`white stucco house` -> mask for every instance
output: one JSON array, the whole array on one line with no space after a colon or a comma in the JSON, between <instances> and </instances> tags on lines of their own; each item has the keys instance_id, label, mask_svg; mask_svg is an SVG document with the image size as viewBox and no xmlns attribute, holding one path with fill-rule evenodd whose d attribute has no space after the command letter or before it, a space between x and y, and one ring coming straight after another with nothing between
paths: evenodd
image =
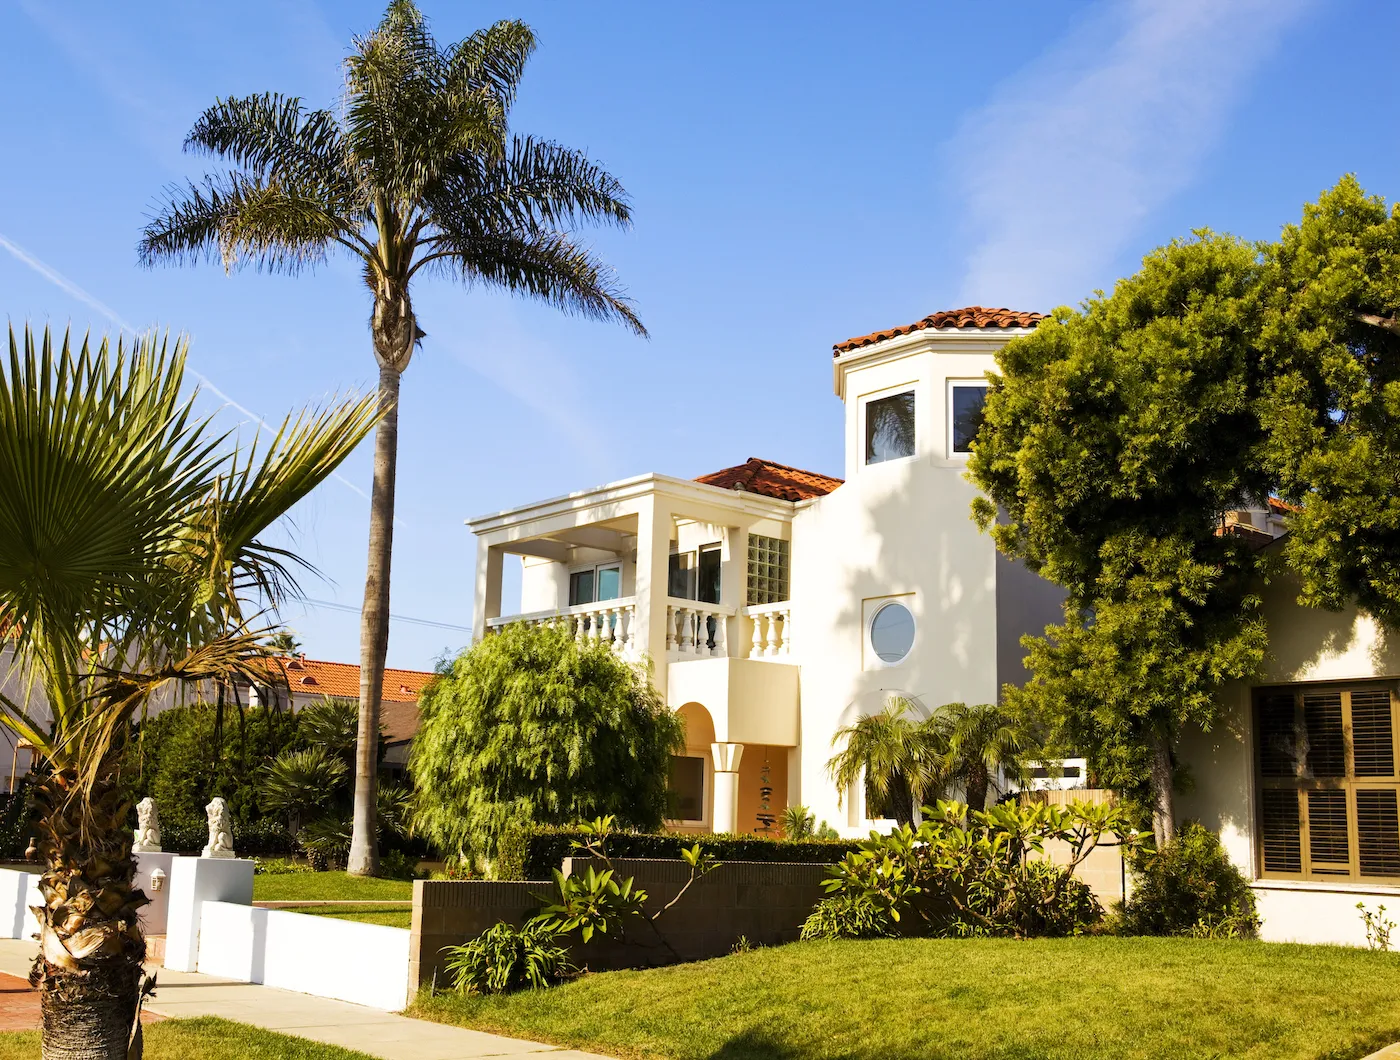
<instances>
[{"instance_id":1,"label":"white stucco house","mask_svg":"<svg viewBox=\"0 0 1400 1060\"><path fill-rule=\"evenodd\" d=\"M973 307L838 344L831 365L834 392L845 403L845 479L757 459L691 480L650 473L468 520L477 541L475 637L511 621L547 622L566 615L580 636L603 639L630 658L650 657L657 686L687 721L688 752L674 763L672 782L683 816L674 826L699 830L761 832L786 805L803 805L847 835L868 829L863 790L837 792L826 771L837 730L902 694L928 710L946 702L994 702L1003 683L1022 680L1020 636L1059 619L1061 592L1002 557L969 517L975 490L964 478L967 445L998 347L1034 327L1040 315ZM507 555L522 565L520 602L503 613L502 576Z\"/></svg>"}]
</instances>

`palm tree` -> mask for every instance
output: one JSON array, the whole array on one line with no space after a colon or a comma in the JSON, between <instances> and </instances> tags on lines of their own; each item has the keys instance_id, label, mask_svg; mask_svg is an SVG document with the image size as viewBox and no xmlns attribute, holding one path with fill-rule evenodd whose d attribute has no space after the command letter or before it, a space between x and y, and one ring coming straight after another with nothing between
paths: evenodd
<instances>
[{"instance_id":1,"label":"palm tree","mask_svg":"<svg viewBox=\"0 0 1400 1060\"><path fill-rule=\"evenodd\" d=\"M139 252L144 263L216 256L229 269L249 263L293 274L320 262L334 249L358 260L373 300L370 328L383 415L376 433L367 570L361 628L361 678L353 844L348 864L351 873L373 874L377 861L374 827L378 717L387 643L400 376L423 336L410 299L410 283L423 271L523 294L591 318L620 321L640 335L646 333L609 269L572 238L571 231L583 223L630 225L630 211L624 190L613 177L582 154L556 144L509 134L508 115L535 37L524 23L503 20L446 49L439 47L412 0L394 0L374 33L356 40L346 64L344 102L339 112L307 109L300 99L270 93L220 101L201 115L185 145L233 163L233 170L173 191L145 231Z\"/></svg>"},{"instance_id":2,"label":"palm tree","mask_svg":"<svg viewBox=\"0 0 1400 1060\"><path fill-rule=\"evenodd\" d=\"M295 588L296 557L258 539L272 523L328 476L373 427L378 412L373 396L287 421L264 454L241 453L181 396L186 347L144 336L131 345L60 341L11 332L0 390L0 616L23 697L0 695L0 722L35 747L41 873L40 950L29 979L40 989L45 1056L126 1058L139 1013L145 945L136 917L146 897L133 887L131 805L119 787L119 768L132 726L154 692L169 685L262 678L266 660L249 602L271 606Z\"/></svg>"},{"instance_id":3,"label":"palm tree","mask_svg":"<svg viewBox=\"0 0 1400 1060\"><path fill-rule=\"evenodd\" d=\"M1028 747L1026 738L1011 716L994 704L967 705L963 703L951 703L940 707L929 721L941 731L940 741L946 748L942 771L947 781L962 783L966 803L972 810L984 810L989 792L997 785L997 777L1020 782L1023 778Z\"/></svg>"},{"instance_id":4,"label":"palm tree","mask_svg":"<svg viewBox=\"0 0 1400 1060\"><path fill-rule=\"evenodd\" d=\"M892 697L881 712L860 718L855 724L838 730L833 739L833 746L845 745L828 762L827 769L841 797L863 778L867 790L879 800L900 824L913 824L915 810L941 791L944 782L941 773L943 747L938 743L939 731L927 721L919 722L909 718L913 705L903 698Z\"/></svg>"},{"instance_id":5,"label":"palm tree","mask_svg":"<svg viewBox=\"0 0 1400 1060\"><path fill-rule=\"evenodd\" d=\"M301 750L285 751L272 761L262 782L263 807L269 810L287 814L288 834L294 839L300 833L304 816L327 809L349 776L347 766L342 759L322 746L312 746Z\"/></svg>"}]
</instances>

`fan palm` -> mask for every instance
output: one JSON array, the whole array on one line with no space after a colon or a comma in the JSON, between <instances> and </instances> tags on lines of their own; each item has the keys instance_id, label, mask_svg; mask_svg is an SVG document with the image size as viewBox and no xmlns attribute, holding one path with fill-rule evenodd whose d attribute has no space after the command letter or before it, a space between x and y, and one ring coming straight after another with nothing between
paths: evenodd
<instances>
[{"instance_id":1,"label":"fan palm","mask_svg":"<svg viewBox=\"0 0 1400 1060\"><path fill-rule=\"evenodd\" d=\"M263 808L287 815L289 836L295 837L300 832L304 816L327 808L349 776L346 762L322 746L313 746L300 750L283 752L270 765L262 783Z\"/></svg>"},{"instance_id":2,"label":"fan palm","mask_svg":"<svg viewBox=\"0 0 1400 1060\"><path fill-rule=\"evenodd\" d=\"M965 800L971 809L984 810L989 792L998 787L998 778L1017 782L1023 779L1027 740L1012 717L995 704L967 705L963 703L951 703L940 707L930 720L941 732L941 742L947 747L941 769L948 782L962 783Z\"/></svg>"},{"instance_id":3,"label":"fan palm","mask_svg":"<svg viewBox=\"0 0 1400 1060\"><path fill-rule=\"evenodd\" d=\"M877 798L900 824L913 824L915 807L922 806L941 791L943 784L941 769L943 758L939 730L926 721L922 722L910 718L912 704L902 698L892 697L880 712L863 717L853 724L838 730L832 744L842 749L828 761L827 770L841 794L863 780L867 790Z\"/></svg>"},{"instance_id":4,"label":"fan palm","mask_svg":"<svg viewBox=\"0 0 1400 1060\"><path fill-rule=\"evenodd\" d=\"M220 101L201 115L185 146L228 160L233 169L175 191L145 230L139 252L144 263L216 256L229 269L248 263L292 274L321 262L332 249L357 259L374 303L369 323L383 415L376 434L366 582L361 627L361 678L353 844L347 867L363 875L375 871L376 734L387 644L399 379L423 336L410 297L411 282L423 271L523 294L592 318L620 321L641 335L646 332L608 269L570 234L580 223L630 225L626 193L613 177L576 150L508 133L508 116L535 37L524 23L503 20L445 49L437 44L411 0L395 0L374 32L356 41L345 67L345 95L340 112L307 109L299 98L265 94Z\"/></svg>"},{"instance_id":5,"label":"fan palm","mask_svg":"<svg viewBox=\"0 0 1400 1060\"><path fill-rule=\"evenodd\" d=\"M262 651L247 601L273 604L294 588L295 556L258 540L269 525L325 478L372 428L378 412L373 397L288 420L264 454L241 453L181 396L186 347L144 336L131 345L81 342L11 331L0 391L0 623L8 638L20 695L0 695L0 722L32 744L40 761L34 794L41 814L40 949L30 979L41 990L45 1056L127 1058L129 1037L136 1033L145 945L136 917L145 897L133 887L131 807L118 785L119 764L133 722L154 692L169 685L262 677Z\"/></svg>"}]
</instances>

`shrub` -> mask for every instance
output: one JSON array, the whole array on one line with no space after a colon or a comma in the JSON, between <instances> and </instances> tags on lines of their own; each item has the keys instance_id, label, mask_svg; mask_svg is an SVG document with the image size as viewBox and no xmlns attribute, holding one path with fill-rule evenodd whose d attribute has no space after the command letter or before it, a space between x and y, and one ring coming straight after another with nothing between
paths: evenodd
<instances>
[{"instance_id":1,"label":"shrub","mask_svg":"<svg viewBox=\"0 0 1400 1060\"><path fill-rule=\"evenodd\" d=\"M402 880L411 880L419 878L418 858L396 849L390 849L381 853L379 860L379 868L378 875L383 878Z\"/></svg>"},{"instance_id":2,"label":"shrub","mask_svg":"<svg viewBox=\"0 0 1400 1060\"><path fill-rule=\"evenodd\" d=\"M1124 933L1154 935L1200 935L1208 937L1254 937L1259 926L1254 896L1243 874L1229 860L1216 834L1197 822L1187 821L1169 844L1154 854L1143 853L1134 867L1134 888L1124 910L1122 925Z\"/></svg>"},{"instance_id":3,"label":"shrub","mask_svg":"<svg viewBox=\"0 0 1400 1060\"><path fill-rule=\"evenodd\" d=\"M284 875L308 873L312 871L310 865L284 858L254 858L254 875Z\"/></svg>"},{"instance_id":4,"label":"shrub","mask_svg":"<svg viewBox=\"0 0 1400 1060\"><path fill-rule=\"evenodd\" d=\"M820 900L802 926L801 940L828 939L840 939L888 937L898 934L896 922L892 919L888 908L876 902L872 895L863 892L839 894Z\"/></svg>"},{"instance_id":5,"label":"shrub","mask_svg":"<svg viewBox=\"0 0 1400 1060\"><path fill-rule=\"evenodd\" d=\"M809 812L806 806L799 805L786 808L779 817L784 837L790 840L799 840L811 838L815 831L815 816Z\"/></svg>"},{"instance_id":6,"label":"shrub","mask_svg":"<svg viewBox=\"0 0 1400 1060\"><path fill-rule=\"evenodd\" d=\"M665 816L670 756L683 746L685 724L656 691L645 670L619 659L606 644L595 641L579 645L562 623L535 628L514 624L466 649L424 689L420 697L421 726L413 742L409 767L417 797L415 820L419 831L446 855L496 859L499 840L512 825L526 823L560 824L612 814L626 827L659 828Z\"/></svg>"},{"instance_id":7,"label":"shrub","mask_svg":"<svg viewBox=\"0 0 1400 1060\"><path fill-rule=\"evenodd\" d=\"M814 938L829 930L860 931L863 917L887 917L898 934L946 936L997 935L1017 936L1078 934L1100 919L1103 912L1082 882L1073 877L1074 870L1097 845L1113 842L1135 845L1140 836L1129 828L1125 811L1110 806L1075 804L1067 808L1007 803L971 813L962 803L938 802L916 830L905 824L886 836L873 835L833 868L823 886L834 897L846 901L825 906L810 927ZM1044 863L1044 844L1050 840L1062 841L1070 852L1067 866Z\"/></svg>"},{"instance_id":8,"label":"shrub","mask_svg":"<svg viewBox=\"0 0 1400 1060\"><path fill-rule=\"evenodd\" d=\"M498 923L465 944L446 948L446 969L459 992L466 994L504 993L525 988L541 989L574 973L566 947L560 944L556 935L539 922L533 921L519 928L503 923Z\"/></svg>"},{"instance_id":9,"label":"shrub","mask_svg":"<svg viewBox=\"0 0 1400 1060\"><path fill-rule=\"evenodd\" d=\"M859 840L811 839L796 841L751 834L726 834L687 835L678 833L619 831L609 835L608 850L613 858L647 858L680 860L684 850L697 843L709 854L721 861L787 862L833 864L858 848ZM493 874L499 879L523 880L547 880L588 836L578 825L564 827L528 826L511 828L501 839Z\"/></svg>"}]
</instances>

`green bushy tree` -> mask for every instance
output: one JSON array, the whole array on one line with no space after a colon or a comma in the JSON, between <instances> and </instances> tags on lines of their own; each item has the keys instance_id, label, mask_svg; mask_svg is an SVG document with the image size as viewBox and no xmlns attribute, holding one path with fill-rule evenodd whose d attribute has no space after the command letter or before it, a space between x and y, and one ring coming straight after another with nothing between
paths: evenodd
<instances>
[{"instance_id":1,"label":"green bushy tree","mask_svg":"<svg viewBox=\"0 0 1400 1060\"><path fill-rule=\"evenodd\" d=\"M418 831L447 855L493 858L498 840L509 827L525 823L566 824L613 814L621 826L656 830L664 819L669 758L684 747L683 720L667 708L643 668L623 662L606 645L579 645L564 628L511 625L462 652L420 695L421 722L408 762L416 797Z\"/></svg>"}]
</instances>

